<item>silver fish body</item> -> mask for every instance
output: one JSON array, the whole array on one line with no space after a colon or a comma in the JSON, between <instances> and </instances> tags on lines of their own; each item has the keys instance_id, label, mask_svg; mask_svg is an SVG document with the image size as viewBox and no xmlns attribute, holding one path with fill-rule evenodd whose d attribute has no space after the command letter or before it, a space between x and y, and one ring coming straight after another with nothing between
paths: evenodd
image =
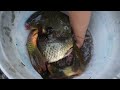
<instances>
[{"instance_id":1,"label":"silver fish body","mask_svg":"<svg viewBox=\"0 0 120 90\"><path fill-rule=\"evenodd\" d=\"M62 41L56 40L52 42L48 42L44 44L41 43L43 42L39 43L39 47L38 47L40 51L41 51L44 56L45 58L46 56L46 61L47 59L49 63L55 62L58 61L66 56L69 51L73 46L73 43L72 38L70 38L64 41Z\"/></svg>"}]
</instances>

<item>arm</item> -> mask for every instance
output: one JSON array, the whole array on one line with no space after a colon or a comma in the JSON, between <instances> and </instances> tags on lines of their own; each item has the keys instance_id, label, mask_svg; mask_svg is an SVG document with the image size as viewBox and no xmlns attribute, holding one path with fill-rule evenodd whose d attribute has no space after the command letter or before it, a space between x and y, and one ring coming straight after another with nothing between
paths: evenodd
<instances>
[{"instance_id":1,"label":"arm","mask_svg":"<svg viewBox=\"0 0 120 90\"><path fill-rule=\"evenodd\" d=\"M77 46L80 48L83 44L86 32L87 29L89 24L91 13L90 11L71 11L67 12L69 13L70 22L73 29L74 35L75 33L75 38L77 42Z\"/></svg>"}]
</instances>

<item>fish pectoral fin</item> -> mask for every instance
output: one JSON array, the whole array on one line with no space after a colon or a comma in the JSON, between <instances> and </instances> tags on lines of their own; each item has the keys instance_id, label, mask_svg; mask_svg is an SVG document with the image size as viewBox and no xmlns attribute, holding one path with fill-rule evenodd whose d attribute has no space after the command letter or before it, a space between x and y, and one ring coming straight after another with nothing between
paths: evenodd
<instances>
[{"instance_id":1,"label":"fish pectoral fin","mask_svg":"<svg viewBox=\"0 0 120 90\"><path fill-rule=\"evenodd\" d=\"M74 49L72 48L68 50L64 57L68 56L72 51Z\"/></svg>"},{"instance_id":2,"label":"fish pectoral fin","mask_svg":"<svg viewBox=\"0 0 120 90\"><path fill-rule=\"evenodd\" d=\"M73 49L74 53L74 57L75 56L77 60L78 58L80 63L80 67L83 71L84 70L86 65L85 66L85 61L83 59L82 54L80 50L77 46L75 42L74 44L74 51Z\"/></svg>"},{"instance_id":3,"label":"fish pectoral fin","mask_svg":"<svg viewBox=\"0 0 120 90\"><path fill-rule=\"evenodd\" d=\"M66 76L68 76L68 77L73 75L77 73L73 71L72 68L73 67L68 67L63 70L63 71Z\"/></svg>"}]
</instances>

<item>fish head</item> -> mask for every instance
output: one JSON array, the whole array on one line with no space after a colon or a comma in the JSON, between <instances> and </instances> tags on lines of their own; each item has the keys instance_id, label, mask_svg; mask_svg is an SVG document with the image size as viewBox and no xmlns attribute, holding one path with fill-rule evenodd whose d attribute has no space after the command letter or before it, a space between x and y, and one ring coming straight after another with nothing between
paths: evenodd
<instances>
[{"instance_id":1,"label":"fish head","mask_svg":"<svg viewBox=\"0 0 120 90\"><path fill-rule=\"evenodd\" d=\"M44 26L43 24L45 23L45 19L43 18L42 17L41 12L36 12L33 14L26 20L25 25L26 30L31 30Z\"/></svg>"}]
</instances>

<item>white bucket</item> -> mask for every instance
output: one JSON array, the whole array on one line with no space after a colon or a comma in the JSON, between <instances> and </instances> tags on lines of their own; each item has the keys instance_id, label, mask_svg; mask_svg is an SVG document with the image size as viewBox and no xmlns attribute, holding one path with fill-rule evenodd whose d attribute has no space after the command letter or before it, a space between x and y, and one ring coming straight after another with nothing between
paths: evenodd
<instances>
[{"instance_id":1,"label":"white bucket","mask_svg":"<svg viewBox=\"0 0 120 90\"><path fill-rule=\"evenodd\" d=\"M89 29L91 33L92 34L94 47L93 48L93 55L91 60L85 72L80 76L79 76L75 78L83 79L94 78L92 79L101 78L114 78L120 72L119 67L120 69L120 54L119 56L120 50L120 12L118 11L93 11L92 14L91 23L90 21ZM29 18L30 15L34 13L34 11L0 11L0 67L5 74L9 79L42 79L42 77L35 71L30 62L27 53L25 43L26 45L26 40L29 33L29 31L26 31L24 25L25 21Z\"/></svg>"}]
</instances>

